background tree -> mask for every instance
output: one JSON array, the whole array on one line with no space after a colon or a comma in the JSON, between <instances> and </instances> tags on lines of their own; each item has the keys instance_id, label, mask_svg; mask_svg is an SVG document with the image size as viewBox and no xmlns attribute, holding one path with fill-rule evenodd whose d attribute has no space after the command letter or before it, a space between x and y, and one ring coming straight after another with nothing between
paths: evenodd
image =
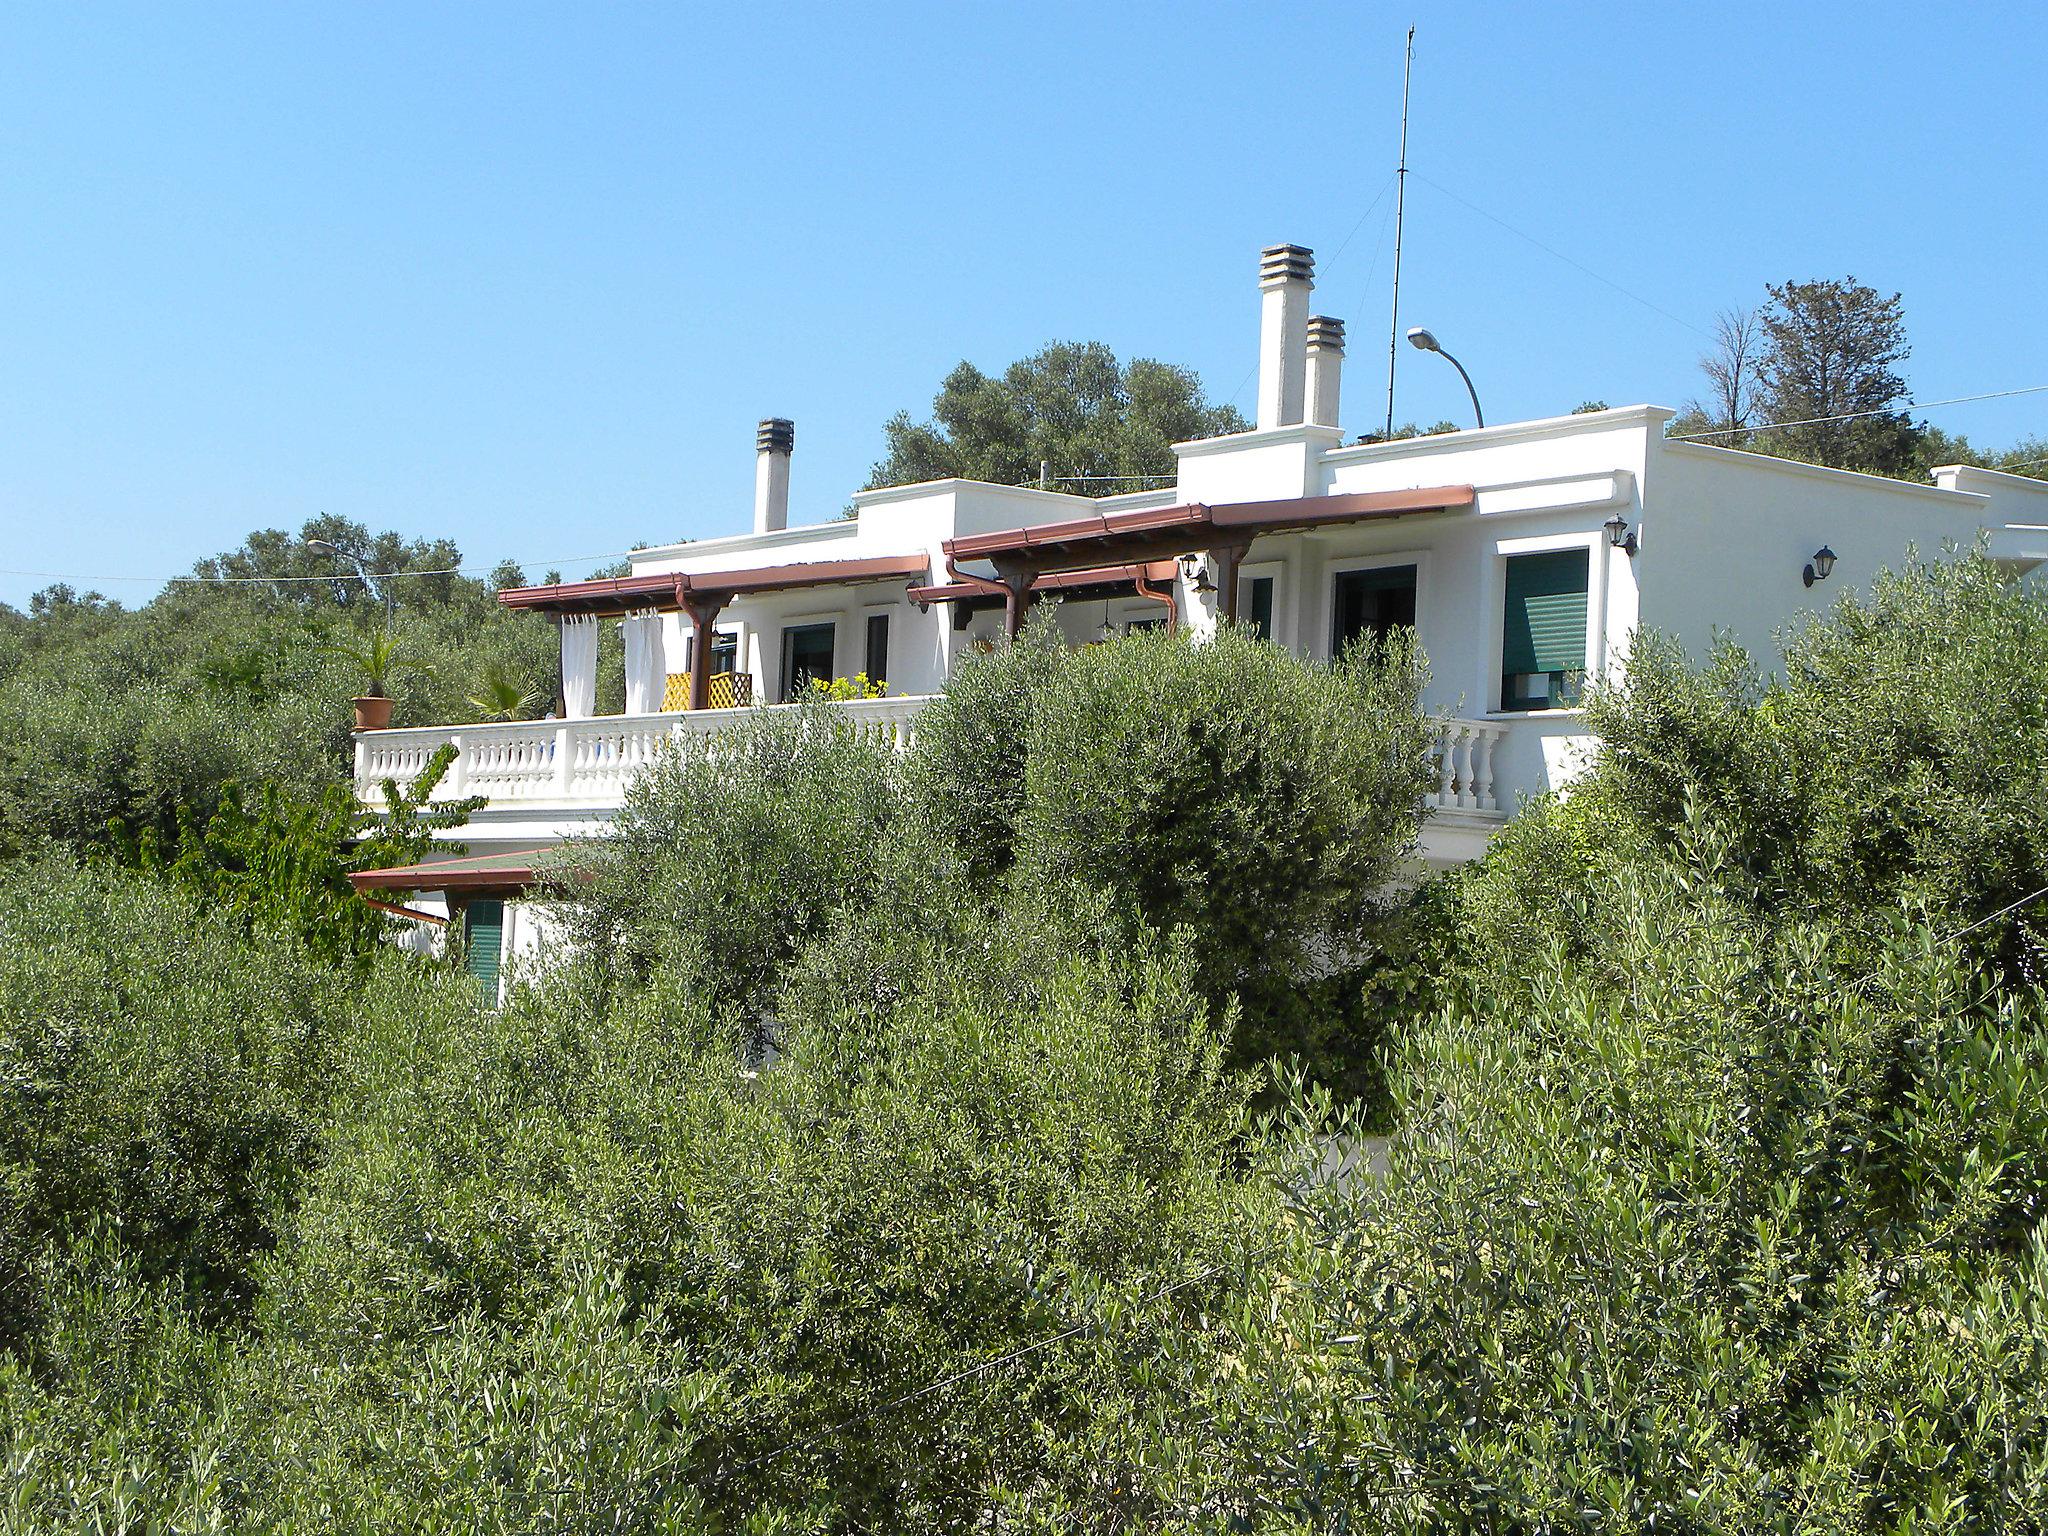
<instances>
[{"instance_id":1,"label":"background tree","mask_svg":"<svg viewBox=\"0 0 2048 1536\"><path fill-rule=\"evenodd\" d=\"M1910 354L1900 294L1886 297L1848 277L1769 285L1770 301L1760 316L1763 346L1755 367L1765 416L1772 423L1804 423L1773 427L1762 435L1769 452L1834 467L1896 475L1912 464L1917 428L1903 409L1908 387L1894 368Z\"/></svg>"},{"instance_id":2,"label":"background tree","mask_svg":"<svg viewBox=\"0 0 2048 1536\"><path fill-rule=\"evenodd\" d=\"M1677 434L1716 433L1711 441L1720 446L1745 447L1748 438L1745 429L1755 425L1763 388L1759 372L1764 344L1760 317L1753 307L1722 310L1715 319L1713 348L1699 358L1699 367L1710 385L1705 397L1689 400L1672 428Z\"/></svg>"},{"instance_id":3,"label":"background tree","mask_svg":"<svg viewBox=\"0 0 2048 1536\"><path fill-rule=\"evenodd\" d=\"M965 360L947 376L934 400L932 419L919 424L900 411L885 424L888 453L872 470L867 489L957 476L1006 484L1037 483L1042 463L1050 465L1050 488L1094 496L1141 487L1147 479L1171 477L1176 467L1172 443L1246 430L1249 424L1232 406L1208 403L1194 371L1143 358L1123 366L1103 343L1054 343L992 377ZM1123 484L1099 477L1133 477Z\"/></svg>"}]
</instances>

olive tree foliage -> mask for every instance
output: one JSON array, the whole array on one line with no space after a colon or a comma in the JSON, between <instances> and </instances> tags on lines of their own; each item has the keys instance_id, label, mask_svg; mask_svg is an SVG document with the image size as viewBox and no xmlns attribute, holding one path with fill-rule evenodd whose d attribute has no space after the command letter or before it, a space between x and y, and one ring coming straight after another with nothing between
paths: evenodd
<instances>
[{"instance_id":1,"label":"olive tree foliage","mask_svg":"<svg viewBox=\"0 0 2048 1536\"><path fill-rule=\"evenodd\" d=\"M652 986L742 1023L764 1014L791 962L842 911L874 899L884 854L902 819L901 766L891 743L818 700L788 710L756 712L717 738L685 738L632 784L609 834L566 851L553 886L571 945L595 960L594 977L606 988Z\"/></svg>"},{"instance_id":2,"label":"olive tree foliage","mask_svg":"<svg viewBox=\"0 0 2048 1536\"><path fill-rule=\"evenodd\" d=\"M957 476L1003 484L1038 483L1042 466L1049 466L1049 487L1095 497L1120 488L1098 477L1130 477L1129 490L1150 479L1170 478L1176 469L1173 443L1246 430L1249 424L1232 406L1209 404L1193 371L1145 358L1124 364L1102 343L1054 343L993 377L964 361L947 376L934 400L932 419L920 424L901 411L885 424L888 454L870 473L868 489Z\"/></svg>"},{"instance_id":3,"label":"olive tree foliage","mask_svg":"<svg viewBox=\"0 0 2048 1536\"><path fill-rule=\"evenodd\" d=\"M1567 889L1595 864L1638 846L1666 849L1695 806L1729 831L1732 858L1751 884L1751 901L1784 917L1911 907L1958 929L2048 886L2048 810L2040 766L2048 760L2048 603L1975 552L1945 561L1911 561L1788 634L1780 670L1769 676L1743 651L1725 643L1697 668L1668 640L1638 637L1623 682L1592 693L1587 720L1604 745L1590 777L1563 803L1540 807L1477 878L1500 898L1476 908L1484 919L1555 931L1588 906ZM2032 955L2043 912L2024 909L1975 936L2016 963ZM1507 888L1519 882L1546 895L1518 901Z\"/></svg>"},{"instance_id":4,"label":"olive tree foliage","mask_svg":"<svg viewBox=\"0 0 2048 1536\"><path fill-rule=\"evenodd\" d=\"M1403 1129L1385 1182L1304 1188L1303 1221L1239 1304L1204 1317L1183 1309L1170 1347L1183 1384L1159 1425L1098 1449L1139 1465L1161 1526L1277 1530L1901 1531L2031 1529L2048 1497L2048 1244L2048 997L2029 985L2001 989L1926 926L1896 917L1873 942L1831 926L1760 918L1725 833L1700 817L1672 854L1610 867L1598 877L1603 941L1580 955L1557 943L1523 956L1520 985L1498 985L1403 1041L1395 1073Z\"/></svg>"}]
</instances>

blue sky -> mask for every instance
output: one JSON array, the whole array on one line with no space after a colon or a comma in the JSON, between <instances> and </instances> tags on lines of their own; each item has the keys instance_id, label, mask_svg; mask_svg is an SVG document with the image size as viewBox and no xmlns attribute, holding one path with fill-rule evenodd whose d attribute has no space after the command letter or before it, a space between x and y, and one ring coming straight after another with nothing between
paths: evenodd
<instances>
[{"instance_id":1,"label":"blue sky","mask_svg":"<svg viewBox=\"0 0 2048 1536\"><path fill-rule=\"evenodd\" d=\"M1588 398L1681 404L1715 310L1759 299L1766 281L1847 274L1904 295L1914 351L1905 373L1921 399L2048 383L2045 19L2039 6L1800 5L1760 6L853 5L816 6L11 6L0 33L0 567L81 577L130 602L198 558L323 511L459 542L469 560L585 569L567 557L746 526L757 418L795 418L794 517L830 517L879 455L887 415L922 408L959 358L994 369L1052 339L1091 339L1197 368L1213 394L1251 406L1258 247L1290 239L1318 250L1317 307L1350 323L1346 426L1363 431L1381 415L1402 31L1418 24L1402 323L1427 323L1470 366L1494 421L1562 412ZM2048 430L2048 394L1932 413L1985 445ZM1403 347L1399 415L1427 422L1467 410L1453 371ZM0 599L21 604L47 577L5 574Z\"/></svg>"}]
</instances>

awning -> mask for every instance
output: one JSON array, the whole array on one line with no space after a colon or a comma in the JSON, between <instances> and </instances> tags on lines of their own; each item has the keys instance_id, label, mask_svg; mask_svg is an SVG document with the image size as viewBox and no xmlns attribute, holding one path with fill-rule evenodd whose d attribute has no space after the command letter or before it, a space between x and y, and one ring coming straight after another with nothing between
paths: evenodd
<instances>
[{"instance_id":1,"label":"awning","mask_svg":"<svg viewBox=\"0 0 2048 1536\"><path fill-rule=\"evenodd\" d=\"M1175 564L1170 559L1147 563L1093 567L1038 576L1031 584L1031 595L1056 594L1076 601L1136 595L1140 579L1148 583L1170 582L1175 574ZM983 607L1003 607L1004 595L972 582L951 582L910 587L909 596L917 604L958 603Z\"/></svg>"},{"instance_id":2,"label":"awning","mask_svg":"<svg viewBox=\"0 0 2048 1536\"><path fill-rule=\"evenodd\" d=\"M354 872L348 878L357 893L367 896L389 892L444 891L453 895L510 897L520 895L534 884L536 869L553 848L542 846L409 865Z\"/></svg>"},{"instance_id":3,"label":"awning","mask_svg":"<svg viewBox=\"0 0 2048 1536\"><path fill-rule=\"evenodd\" d=\"M509 589L498 593L498 600L507 607L563 614L596 615L656 610L686 610L694 599L717 607L736 596L803 589L810 587L925 577L930 564L923 554L809 562L712 572L677 572Z\"/></svg>"},{"instance_id":4,"label":"awning","mask_svg":"<svg viewBox=\"0 0 2048 1536\"><path fill-rule=\"evenodd\" d=\"M1105 514L952 539L943 546L950 561L984 559L1033 572L1039 580L1048 574L1119 562L1144 563L1221 546L1246 544L1261 534L1449 511L1472 505L1476 493L1471 485L1293 498L1209 505L1197 503Z\"/></svg>"}]
</instances>

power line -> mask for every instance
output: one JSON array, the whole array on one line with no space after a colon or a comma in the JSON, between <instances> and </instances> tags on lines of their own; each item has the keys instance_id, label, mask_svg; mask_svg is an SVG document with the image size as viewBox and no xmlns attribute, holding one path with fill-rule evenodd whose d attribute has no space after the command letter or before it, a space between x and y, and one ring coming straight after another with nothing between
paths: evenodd
<instances>
[{"instance_id":1,"label":"power line","mask_svg":"<svg viewBox=\"0 0 2048 1536\"><path fill-rule=\"evenodd\" d=\"M1435 189L1557 259L1613 289L1648 309L1711 341L1713 337L1699 327L1628 288L1474 203L1419 171L1413 171L1414 175Z\"/></svg>"},{"instance_id":2,"label":"power line","mask_svg":"<svg viewBox=\"0 0 2048 1536\"><path fill-rule=\"evenodd\" d=\"M0 568L0 574L72 582L121 582L158 585L193 584L197 585L327 583L353 581L359 579L352 573L304 576L204 576L198 575L152 576L94 575ZM370 573L375 580L398 579L461 574L489 574L505 561L494 564ZM512 562L547 567L631 557L638 550Z\"/></svg>"},{"instance_id":3,"label":"power line","mask_svg":"<svg viewBox=\"0 0 2048 1536\"><path fill-rule=\"evenodd\" d=\"M2044 384L1931 401L1910 401L1895 405L1795 420L1674 435L1671 440L1689 441L1701 438L1731 436L1875 416L2047 392L2048 384Z\"/></svg>"}]
</instances>

